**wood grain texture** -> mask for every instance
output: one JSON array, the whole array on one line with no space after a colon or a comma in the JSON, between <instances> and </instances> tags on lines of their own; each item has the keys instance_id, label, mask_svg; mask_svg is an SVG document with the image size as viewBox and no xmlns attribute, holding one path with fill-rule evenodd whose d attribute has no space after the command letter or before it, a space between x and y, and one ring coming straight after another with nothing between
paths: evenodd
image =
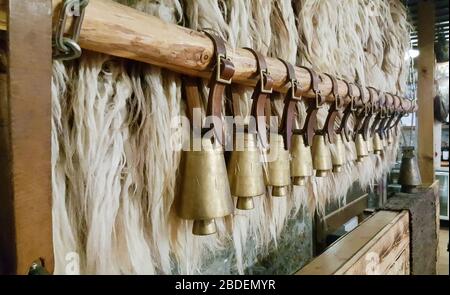
<instances>
[{"instance_id":1,"label":"wood grain texture","mask_svg":"<svg viewBox=\"0 0 450 295\"><path fill-rule=\"evenodd\" d=\"M418 58L418 105L419 107L417 116L418 122L418 161L422 182L429 185L432 184L435 178L434 163L435 152L434 139L434 105L433 101L435 94L434 78L435 68L434 39L435 6L434 1L429 1L419 0L418 18L419 20L418 31L418 43L420 54Z\"/></svg>"},{"instance_id":2,"label":"wood grain texture","mask_svg":"<svg viewBox=\"0 0 450 295\"><path fill-rule=\"evenodd\" d=\"M394 264L397 263L401 255L408 255L408 259L403 259L404 263L408 264L401 267L394 266L407 272L409 271L409 254L404 251L409 251L409 220L407 211L397 212L385 211L381 211L376 213L371 217L367 219L352 231L331 245L326 251L300 270L297 274L302 275L319 275L342 274L385 274L391 272Z\"/></svg>"},{"instance_id":3,"label":"wood grain texture","mask_svg":"<svg viewBox=\"0 0 450 295\"><path fill-rule=\"evenodd\" d=\"M18 1L10 0L8 15L9 64L8 81L8 101L9 115L8 122L11 182L7 184L11 189L11 194L0 198L7 198L6 202L11 206L7 222L0 225L7 229L1 232L2 238L10 244L7 248L13 252L1 252L2 257L7 257L10 263L5 271L9 273L26 274L31 263L38 258L44 259L47 269L52 272L53 266L51 188L51 87L52 59L51 36L52 26L51 11L51 0Z\"/></svg>"},{"instance_id":4,"label":"wood grain texture","mask_svg":"<svg viewBox=\"0 0 450 295\"><path fill-rule=\"evenodd\" d=\"M186 28L165 22L157 18L110 0L89 0L80 36L79 43L82 48L156 65L179 73L206 78L211 75L211 65L215 63L213 56L213 42L202 33ZM233 79L234 83L250 86L256 86L257 65L253 55L249 50L228 48L229 56L237 68ZM285 93L288 89L286 82L287 77L285 66L279 59L267 58L267 64L274 81L274 90ZM309 72L296 66L296 75L300 82L305 97L314 99L314 94L309 89L311 81ZM331 94L332 86L331 79L325 75L321 75L322 79L319 85L320 89L330 103L334 100ZM54 24L56 21L62 0L54 0L53 4L54 8ZM348 92L347 85L339 80L338 85L340 95L344 97ZM408 109L412 106L410 101L403 99L403 106ZM356 96L360 95L358 87L353 87L353 92ZM365 89L365 97L369 98L369 91ZM374 100L378 102L378 96L374 95ZM347 97L346 104L350 101ZM356 105L362 105L358 101Z\"/></svg>"},{"instance_id":5,"label":"wood grain texture","mask_svg":"<svg viewBox=\"0 0 450 295\"><path fill-rule=\"evenodd\" d=\"M397 216L372 239L356 254L341 267L335 274L357 275L366 274L387 274L403 253L407 248L409 252L410 241L409 237L409 216L407 211L404 211ZM406 267L401 267L400 269L406 269ZM409 263L409 254L408 256L408 265ZM402 263L405 263L403 258Z\"/></svg>"}]
</instances>

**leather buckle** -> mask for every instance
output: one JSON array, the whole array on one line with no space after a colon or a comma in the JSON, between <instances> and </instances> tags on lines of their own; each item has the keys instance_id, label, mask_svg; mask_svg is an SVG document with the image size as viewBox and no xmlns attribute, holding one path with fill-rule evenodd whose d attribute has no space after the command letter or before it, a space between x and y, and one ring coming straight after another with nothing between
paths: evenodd
<instances>
[{"instance_id":1,"label":"leather buckle","mask_svg":"<svg viewBox=\"0 0 450 295\"><path fill-rule=\"evenodd\" d=\"M324 108L323 107L324 103L321 101L323 100L322 97L322 93L320 89L316 89L315 91L313 88L313 92L315 93L315 103L316 103L315 107L318 109Z\"/></svg>"},{"instance_id":2,"label":"leather buckle","mask_svg":"<svg viewBox=\"0 0 450 295\"><path fill-rule=\"evenodd\" d=\"M297 79L293 79L289 82L291 83L291 99L296 100L301 100L302 95L296 95L300 86L300 84L298 80Z\"/></svg>"},{"instance_id":3,"label":"leather buckle","mask_svg":"<svg viewBox=\"0 0 450 295\"><path fill-rule=\"evenodd\" d=\"M273 87L271 86L270 88L266 88L268 77L270 77L270 73L267 69L260 71L261 83L261 87L260 91L261 93L270 94L273 92Z\"/></svg>"},{"instance_id":4,"label":"leather buckle","mask_svg":"<svg viewBox=\"0 0 450 295\"><path fill-rule=\"evenodd\" d=\"M230 61L232 60L228 58L227 58L225 54L218 53L217 56L217 63L216 68L217 66L216 75L216 81L225 84L231 84L232 80L232 78L228 79L223 79L221 76L221 69L223 60Z\"/></svg>"}]
</instances>

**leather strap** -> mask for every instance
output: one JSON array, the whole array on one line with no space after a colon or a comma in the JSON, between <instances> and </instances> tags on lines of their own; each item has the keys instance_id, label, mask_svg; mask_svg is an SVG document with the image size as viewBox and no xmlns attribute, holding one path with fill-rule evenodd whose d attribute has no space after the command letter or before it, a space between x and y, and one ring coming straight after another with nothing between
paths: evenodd
<instances>
[{"instance_id":1,"label":"leather strap","mask_svg":"<svg viewBox=\"0 0 450 295\"><path fill-rule=\"evenodd\" d=\"M346 107L343 113L340 126L337 131L338 134L342 134L344 135L346 140L350 141L352 135L350 134L350 130L348 127L348 121L350 117L351 116L355 116L354 112L356 111L355 104L355 99L356 99L352 88L351 83L347 82L348 81L343 80L345 84L346 83L348 91L347 96L350 97L350 102Z\"/></svg>"},{"instance_id":2,"label":"leather strap","mask_svg":"<svg viewBox=\"0 0 450 295\"><path fill-rule=\"evenodd\" d=\"M235 69L233 64L227 56L225 41L217 35L204 31L207 36L213 41L216 59L212 75L209 82L209 87L210 89L208 97L208 103L206 113L206 117L212 116L220 119L221 124L214 124L213 128L216 139L222 144L224 143L223 126L221 119L222 115L221 111L224 92L227 85L231 84L231 79L234 75ZM211 128L204 126L205 131Z\"/></svg>"},{"instance_id":3,"label":"leather strap","mask_svg":"<svg viewBox=\"0 0 450 295\"><path fill-rule=\"evenodd\" d=\"M301 91L298 80L297 80L294 66L290 63L284 60L280 59L285 65L287 70L287 75L288 83L290 83L290 87L288 92L285 97L283 113L281 123L279 130L279 133L283 135L286 150L289 150L291 145L291 139L293 131L293 121L295 113L295 107L297 102L301 100Z\"/></svg>"},{"instance_id":4,"label":"leather strap","mask_svg":"<svg viewBox=\"0 0 450 295\"><path fill-rule=\"evenodd\" d=\"M307 110L307 116L305 120L305 123L302 129L294 131L297 134L301 134L304 138L305 145L312 146L313 138L316 130L315 129L317 126L317 114L319 109L325 101L324 97L323 97L319 88L319 81L320 79L318 75L313 69L306 67L301 67L309 72L311 81L310 85L310 89L312 90L315 95L315 100L313 103L309 103Z\"/></svg>"},{"instance_id":5,"label":"leather strap","mask_svg":"<svg viewBox=\"0 0 450 295\"><path fill-rule=\"evenodd\" d=\"M337 116L343 105L343 101L340 97L339 92L337 79L333 76L329 74L325 74L331 79L332 83L332 94L335 100L335 103L330 105L330 106L324 127L321 132L321 134L325 134L327 136L330 143L334 143L336 139L336 134L334 127Z\"/></svg>"},{"instance_id":6,"label":"leather strap","mask_svg":"<svg viewBox=\"0 0 450 295\"><path fill-rule=\"evenodd\" d=\"M373 135L371 133L371 127L370 123L373 115L374 115L374 103L372 90L368 89L369 91L369 102L365 104L363 121L359 131L358 132L363 135L363 139L367 141L369 139L369 135ZM375 120L372 125L373 126L378 126L378 122L375 118Z\"/></svg>"},{"instance_id":7,"label":"leather strap","mask_svg":"<svg viewBox=\"0 0 450 295\"><path fill-rule=\"evenodd\" d=\"M267 131L267 115L266 111L267 101L273 91L273 79L270 75L267 65L266 60L264 56L258 52L250 48L244 48L252 52L256 59L259 76L259 79L254 90L251 98L252 100L251 115L255 118L256 122L256 129L259 136L262 147L267 147L268 142ZM270 112L268 115L270 119Z\"/></svg>"},{"instance_id":8,"label":"leather strap","mask_svg":"<svg viewBox=\"0 0 450 295\"><path fill-rule=\"evenodd\" d=\"M373 92L379 94L375 88L373 87L368 87L369 94L369 98L371 107L371 112L373 113L380 110L380 105L382 97L379 97L379 99L376 103L374 100L373 95L374 97Z\"/></svg>"}]
</instances>

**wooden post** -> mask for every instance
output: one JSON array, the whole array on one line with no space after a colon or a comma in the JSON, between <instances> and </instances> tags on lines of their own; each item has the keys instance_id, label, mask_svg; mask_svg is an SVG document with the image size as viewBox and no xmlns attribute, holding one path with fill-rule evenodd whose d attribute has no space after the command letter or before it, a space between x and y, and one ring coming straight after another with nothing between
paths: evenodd
<instances>
[{"instance_id":1,"label":"wooden post","mask_svg":"<svg viewBox=\"0 0 450 295\"><path fill-rule=\"evenodd\" d=\"M51 89L52 55L51 41L52 25L51 13L52 0L40 0L26 1L8 0L8 95L7 106L9 110L6 127L9 137L6 141L9 155L6 161L6 167L0 167L3 171L3 178L8 180L0 196L0 260L2 273L27 274L30 266L36 259L43 259L46 269L52 272L53 266L51 188Z\"/></svg>"},{"instance_id":2,"label":"wooden post","mask_svg":"<svg viewBox=\"0 0 450 295\"><path fill-rule=\"evenodd\" d=\"M433 101L435 94L434 74L435 70L434 38L435 34L434 30L435 16L435 5L433 0L420 0L418 10L418 43L419 47L418 68L418 109L417 122L418 132L418 161L423 184L432 184L435 178L434 163L435 152L434 141L434 106Z\"/></svg>"}]
</instances>

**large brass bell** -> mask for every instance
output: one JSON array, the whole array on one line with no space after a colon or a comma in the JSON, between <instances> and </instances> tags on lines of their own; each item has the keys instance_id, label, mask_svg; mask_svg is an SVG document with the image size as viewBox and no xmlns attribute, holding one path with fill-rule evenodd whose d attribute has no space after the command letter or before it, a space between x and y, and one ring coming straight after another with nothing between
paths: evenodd
<instances>
[{"instance_id":1,"label":"large brass bell","mask_svg":"<svg viewBox=\"0 0 450 295\"><path fill-rule=\"evenodd\" d=\"M313 175L313 165L311 151L310 147L305 144L303 136L299 134L295 134L292 136L291 149L291 155L292 157L290 166L291 172L292 183L295 185L301 186L306 184L306 178Z\"/></svg>"},{"instance_id":2,"label":"large brass bell","mask_svg":"<svg viewBox=\"0 0 450 295\"><path fill-rule=\"evenodd\" d=\"M355 142L357 154L357 162L362 162L364 158L368 156L367 142L364 139L363 134L359 133L356 136Z\"/></svg>"},{"instance_id":3,"label":"large brass bell","mask_svg":"<svg viewBox=\"0 0 450 295\"><path fill-rule=\"evenodd\" d=\"M316 171L316 177L325 177L332 169L332 159L330 150L326 142L324 134L315 134L313 139L312 150L313 163L313 167Z\"/></svg>"},{"instance_id":4,"label":"large brass bell","mask_svg":"<svg viewBox=\"0 0 450 295\"><path fill-rule=\"evenodd\" d=\"M231 195L238 197L237 201L236 208L243 210L248 210L253 209L253 197L260 196L265 193L265 189L263 167L260 158L260 153L257 146L256 135L246 132L242 134L243 136L243 146L238 148L235 144L228 167L228 177L230 185Z\"/></svg>"},{"instance_id":5,"label":"large brass bell","mask_svg":"<svg viewBox=\"0 0 450 295\"><path fill-rule=\"evenodd\" d=\"M414 147L404 147L403 152L400 169L398 183L401 184L401 191L403 192L410 193L415 192L417 186L421 185L421 178L419 169L416 158L414 152Z\"/></svg>"},{"instance_id":6,"label":"large brass bell","mask_svg":"<svg viewBox=\"0 0 450 295\"><path fill-rule=\"evenodd\" d=\"M288 192L287 188L290 183L290 170L289 155L289 151L285 150L283 136L278 134L271 137L270 148L271 162L269 159L267 174L267 184L273 187L272 190L272 196L286 196Z\"/></svg>"},{"instance_id":7,"label":"large brass bell","mask_svg":"<svg viewBox=\"0 0 450 295\"><path fill-rule=\"evenodd\" d=\"M183 177L181 181L181 194L178 204L177 209L179 216L185 219L194 220L193 229L193 234L198 235L208 235L216 232L215 218L223 217L233 213L233 203L230 192L222 145L214 145L209 138L201 138L202 148L200 151L185 151L183 161Z\"/></svg>"},{"instance_id":8,"label":"large brass bell","mask_svg":"<svg viewBox=\"0 0 450 295\"><path fill-rule=\"evenodd\" d=\"M332 160L333 172L337 173L342 171L342 168L346 161L345 160L345 148L344 143L340 134L337 134L335 142L335 148L334 153L330 154L332 155Z\"/></svg>"},{"instance_id":9,"label":"large brass bell","mask_svg":"<svg viewBox=\"0 0 450 295\"><path fill-rule=\"evenodd\" d=\"M382 155L384 148L384 146L381 138L378 132L377 131L374 135L373 140L373 147L374 153L378 155Z\"/></svg>"}]
</instances>

